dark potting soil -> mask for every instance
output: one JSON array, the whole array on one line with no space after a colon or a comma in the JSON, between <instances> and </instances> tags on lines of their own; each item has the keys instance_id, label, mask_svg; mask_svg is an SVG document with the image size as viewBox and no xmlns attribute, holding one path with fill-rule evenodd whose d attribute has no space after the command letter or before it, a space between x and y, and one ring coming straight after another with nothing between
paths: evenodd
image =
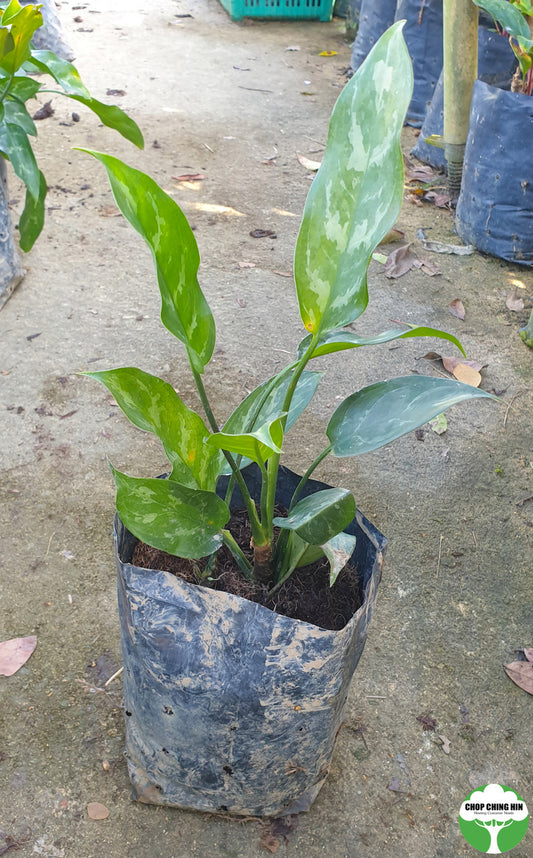
<instances>
[{"instance_id":1,"label":"dark potting soil","mask_svg":"<svg viewBox=\"0 0 533 858\"><path fill-rule=\"evenodd\" d=\"M218 552L218 564L211 583L213 589L233 594L262 605L282 615L295 619L302 620L326 629L341 630L362 604L358 571L348 564L339 574L333 588L329 583L329 564L325 558L294 571L289 578L272 596L268 597L268 588L247 580L237 566L231 553L224 545ZM200 576L206 566L207 559L191 560L180 558L149 546L142 542L137 542L131 562L138 567L167 571L190 583L205 586L210 584ZM250 546L251 534L246 512L238 510L231 515L228 528L247 557L253 560L253 552Z\"/></svg>"}]
</instances>

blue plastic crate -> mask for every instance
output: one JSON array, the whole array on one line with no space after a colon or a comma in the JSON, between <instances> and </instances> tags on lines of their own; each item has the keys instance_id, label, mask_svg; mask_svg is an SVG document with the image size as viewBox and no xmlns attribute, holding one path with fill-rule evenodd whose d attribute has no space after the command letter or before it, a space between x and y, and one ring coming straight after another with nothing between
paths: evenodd
<instances>
[{"instance_id":1,"label":"blue plastic crate","mask_svg":"<svg viewBox=\"0 0 533 858\"><path fill-rule=\"evenodd\" d=\"M331 21L335 0L219 0L233 20L240 20L245 17L279 19L317 19L321 21Z\"/></svg>"}]
</instances>

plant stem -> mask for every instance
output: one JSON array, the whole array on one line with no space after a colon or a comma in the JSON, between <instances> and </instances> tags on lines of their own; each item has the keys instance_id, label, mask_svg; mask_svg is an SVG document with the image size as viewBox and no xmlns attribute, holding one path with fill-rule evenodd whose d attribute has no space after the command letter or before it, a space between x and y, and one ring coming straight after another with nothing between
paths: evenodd
<instances>
[{"instance_id":1,"label":"plant stem","mask_svg":"<svg viewBox=\"0 0 533 858\"><path fill-rule=\"evenodd\" d=\"M231 552L235 559L239 567L248 579L252 579L253 575L253 569L252 565L248 560L232 535L228 530L222 530L222 534L224 543Z\"/></svg>"},{"instance_id":2,"label":"plant stem","mask_svg":"<svg viewBox=\"0 0 533 858\"><path fill-rule=\"evenodd\" d=\"M228 451L222 450L223 453L231 469L236 482L240 490L247 511L254 540L259 544L264 544L265 540L264 530L259 519L255 505L250 495L243 477L238 466L233 457ZM191 369L198 392L207 418L213 432L217 433L220 431L209 402L200 373L193 367L191 362Z\"/></svg>"},{"instance_id":3,"label":"plant stem","mask_svg":"<svg viewBox=\"0 0 533 858\"><path fill-rule=\"evenodd\" d=\"M269 460L267 465L268 471L268 487L267 508L269 517L267 521L263 521L263 525L272 543L273 535L273 526L272 522L275 503L275 498L280 460L280 454L275 453ZM315 349L316 344L320 335L317 330L313 336L309 346L299 361L294 370L293 376L287 390L282 408L282 412L288 414L294 393L300 378ZM283 423L283 430L285 427L287 418L285 417Z\"/></svg>"}]
</instances>

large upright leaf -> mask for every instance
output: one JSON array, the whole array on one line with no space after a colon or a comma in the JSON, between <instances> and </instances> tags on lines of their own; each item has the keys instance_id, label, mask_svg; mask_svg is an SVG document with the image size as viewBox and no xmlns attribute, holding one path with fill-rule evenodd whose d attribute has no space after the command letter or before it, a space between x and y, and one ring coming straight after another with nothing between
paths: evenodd
<instances>
[{"instance_id":1,"label":"large upright leaf","mask_svg":"<svg viewBox=\"0 0 533 858\"><path fill-rule=\"evenodd\" d=\"M120 407L133 424L158 436L173 467L172 478L189 486L214 491L220 467L221 453L205 443L209 431L200 416L186 406L171 385L159 378L136 368L127 367L105 371L84 373L102 382L112 394Z\"/></svg>"},{"instance_id":2,"label":"large upright leaf","mask_svg":"<svg viewBox=\"0 0 533 858\"><path fill-rule=\"evenodd\" d=\"M427 377L412 375L377 383L364 388L348 397L335 411L326 430L334 455L340 457L352 456L375 450L419 427L454 404L476 398L498 399L487 392L452 379Z\"/></svg>"},{"instance_id":3,"label":"large upright leaf","mask_svg":"<svg viewBox=\"0 0 533 858\"><path fill-rule=\"evenodd\" d=\"M418 337L435 337L450 341L465 355L464 349L458 339L452 335L437 329L421 326L405 325L400 328L391 329L371 337L362 337L348 330L332 331L320 337L311 356L313 358L340 351L370 345L377 345L399 339ZM300 342L297 355L302 356L307 350L311 342L311 335L309 335Z\"/></svg>"},{"instance_id":4,"label":"large upright leaf","mask_svg":"<svg viewBox=\"0 0 533 858\"><path fill-rule=\"evenodd\" d=\"M400 145L400 137L412 89L412 68L402 33L403 22L398 22L382 36L341 94L332 113L327 146L321 166L310 189L296 246L294 269L301 316L306 329L313 333L347 325L362 313L368 302L366 274L372 252L394 223L400 210L403 193L403 163Z\"/></svg>"},{"instance_id":5,"label":"large upright leaf","mask_svg":"<svg viewBox=\"0 0 533 858\"><path fill-rule=\"evenodd\" d=\"M230 516L229 508L215 493L190 489L170 480L133 478L112 468L117 490L116 509L122 521L135 537L152 546L181 557L195 559L210 555L220 547L223 538L221 531Z\"/></svg>"},{"instance_id":6,"label":"large upright leaf","mask_svg":"<svg viewBox=\"0 0 533 858\"><path fill-rule=\"evenodd\" d=\"M147 175L125 164L117 158L90 150L81 149L100 161L106 169L116 202L123 214L134 228L145 240L152 252L156 268L162 303L161 317L164 325L185 344L192 366L201 373L211 357L215 341L215 326L211 312L198 283L197 275L200 259L196 240L184 214L175 202Z\"/></svg>"}]
</instances>

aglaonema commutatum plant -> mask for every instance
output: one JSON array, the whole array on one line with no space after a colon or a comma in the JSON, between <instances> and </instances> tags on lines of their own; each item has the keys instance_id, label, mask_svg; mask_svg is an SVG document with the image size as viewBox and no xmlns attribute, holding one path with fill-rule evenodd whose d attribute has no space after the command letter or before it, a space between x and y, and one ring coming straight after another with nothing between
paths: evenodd
<instances>
[{"instance_id":1,"label":"aglaonema commutatum plant","mask_svg":"<svg viewBox=\"0 0 533 858\"><path fill-rule=\"evenodd\" d=\"M412 376L378 382L349 395L336 410L326 428L327 444L302 476L286 516L275 516L274 504L284 437L310 402L322 375L307 368L312 359L344 350L418 336L444 337L465 352L454 336L431 328L406 325L364 338L345 328L364 312L368 302L367 270L373 251L397 219L403 196L403 165L400 135L412 89L412 70L399 22L386 32L342 92L333 111L325 154L308 196L296 245L294 272L300 312L306 332L291 363L248 395L220 429L201 379L215 346L215 322L197 280L199 255L194 235L178 205L148 176L107 155L91 152L105 166L118 207L152 249L161 296L163 324L184 344L208 423L184 404L169 382L132 367L85 373L103 383L135 426L158 435L172 468L169 479L139 479L113 469L117 490L117 510L126 527L139 539L159 549L186 558L209 557L204 580L213 576L218 548L227 545L245 575L275 590L297 568L325 555L330 563L332 584L352 553L356 538L342 531L355 516L355 501L350 491L340 488L324 489L300 500L301 492L312 472L327 455L349 457L377 449L421 425L457 402L491 395L452 379ZM248 560L227 528L232 487L237 484L243 497L252 531L253 563ZM262 475L262 489L257 507L247 489L240 468L253 459ZM232 474L225 499L214 493L221 474ZM274 542L274 527L280 528L280 537Z\"/></svg>"},{"instance_id":2,"label":"aglaonema commutatum plant","mask_svg":"<svg viewBox=\"0 0 533 858\"><path fill-rule=\"evenodd\" d=\"M71 63L58 57L51 51L34 49L31 44L35 33L44 22L39 5L22 5L16 0L11 0L4 9L0 8L0 155L10 162L16 174L26 185L25 205L19 221L20 245L22 250L29 251L43 228L45 211L44 204L47 191L46 180L37 163L29 138L37 136L36 126L26 107L27 101L36 97L38 93L59 94L84 105L93 111L103 124L115 130L139 147L143 148L143 136L135 122L117 106L104 104L93 98L83 83L77 70ZM47 74L61 87L61 91L46 88L43 83L35 79L34 74Z\"/></svg>"}]
</instances>

